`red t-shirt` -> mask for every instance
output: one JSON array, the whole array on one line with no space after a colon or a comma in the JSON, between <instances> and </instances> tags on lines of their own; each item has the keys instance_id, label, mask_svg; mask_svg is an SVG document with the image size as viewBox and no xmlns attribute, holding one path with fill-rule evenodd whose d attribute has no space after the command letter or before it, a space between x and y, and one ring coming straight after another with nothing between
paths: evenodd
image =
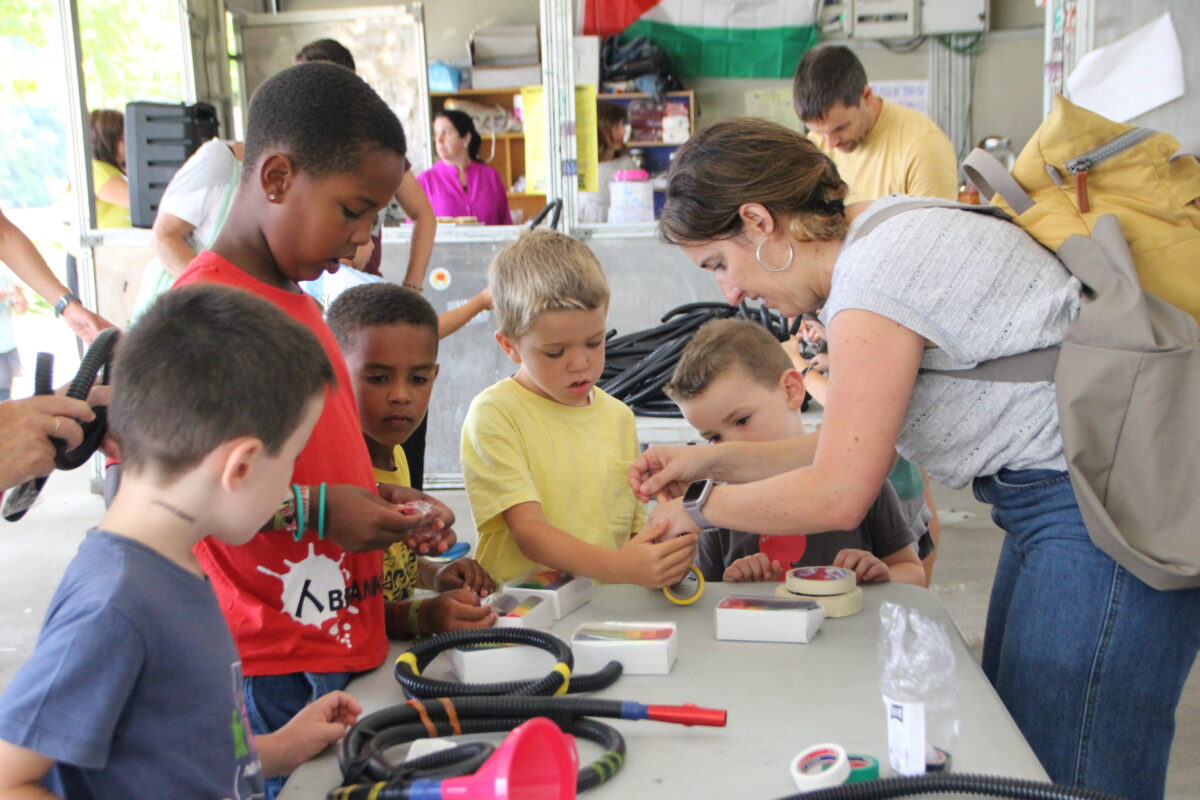
<instances>
[{"instance_id":1,"label":"red t-shirt","mask_svg":"<svg viewBox=\"0 0 1200 800\"><path fill-rule=\"evenodd\" d=\"M298 543L287 531L262 532L243 546L231 546L210 537L201 541L194 550L211 581L242 658L244 674L252 676L303 672L342 672L368 670L382 663L388 650L383 613L382 552L349 553L327 539L319 542L313 525ZM362 435L349 373L334 337L324 321L319 305L308 295L287 292L265 284L211 251L202 251L174 284L178 286L208 282L233 286L263 297L311 330L320 341L334 368L338 386L327 391L323 411L295 466L292 481L303 485L348 484L375 489L372 464ZM315 510L318 500L315 487L310 501Z\"/></svg>"}]
</instances>

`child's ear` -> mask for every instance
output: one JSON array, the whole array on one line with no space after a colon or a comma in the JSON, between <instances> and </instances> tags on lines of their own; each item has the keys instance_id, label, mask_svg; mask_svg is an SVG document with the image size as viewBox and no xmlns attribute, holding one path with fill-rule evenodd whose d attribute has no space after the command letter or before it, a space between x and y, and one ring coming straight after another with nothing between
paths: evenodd
<instances>
[{"instance_id":1,"label":"child's ear","mask_svg":"<svg viewBox=\"0 0 1200 800\"><path fill-rule=\"evenodd\" d=\"M263 161L259 169L259 177L262 194L272 202L282 202L293 185L296 174L295 166L289 154L278 152L270 153Z\"/></svg>"},{"instance_id":2,"label":"child's ear","mask_svg":"<svg viewBox=\"0 0 1200 800\"><path fill-rule=\"evenodd\" d=\"M505 353L513 363L518 364L522 363L521 357L514 344L508 337L497 330L495 334L495 339Z\"/></svg>"},{"instance_id":3,"label":"child's ear","mask_svg":"<svg viewBox=\"0 0 1200 800\"><path fill-rule=\"evenodd\" d=\"M779 383L786 396L789 410L794 411L800 409L803 404L806 394L803 377L797 369L788 369L781 376Z\"/></svg>"},{"instance_id":4,"label":"child's ear","mask_svg":"<svg viewBox=\"0 0 1200 800\"><path fill-rule=\"evenodd\" d=\"M226 451L222 459L220 479L222 488L228 492L235 492L243 486L250 475L260 454L264 451L263 441L255 437L245 436L227 442L223 447Z\"/></svg>"},{"instance_id":5,"label":"child's ear","mask_svg":"<svg viewBox=\"0 0 1200 800\"><path fill-rule=\"evenodd\" d=\"M440 364L435 363L433 367L432 373L430 378L430 382L433 383L439 375L440 371Z\"/></svg>"}]
</instances>

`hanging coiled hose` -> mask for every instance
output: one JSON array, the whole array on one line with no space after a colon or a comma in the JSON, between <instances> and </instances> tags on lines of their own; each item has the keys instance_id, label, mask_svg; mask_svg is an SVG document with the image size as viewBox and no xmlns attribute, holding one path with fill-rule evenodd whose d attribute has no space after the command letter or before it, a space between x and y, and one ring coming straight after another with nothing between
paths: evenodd
<instances>
[{"instance_id":1,"label":"hanging coiled hose","mask_svg":"<svg viewBox=\"0 0 1200 800\"><path fill-rule=\"evenodd\" d=\"M683 349L700 327L711 320L735 317L762 324L781 343L795 334L801 321L799 317L790 324L786 318L768 310L765 306L753 308L744 303L738 306L713 302L697 302L676 307L663 316L660 326L622 336L610 332L606 347L606 363L598 385L607 393L625 402L639 416L681 418L680 409L661 391L670 379Z\"/></svg>"},{"instance_id":2,"label":"hanging coiled hose","mask_svg":"<svg viewBox=\"0 0 1200 800\"><path fill-rule=\"evenodd\" d=\"M1123 800L1117 796L1090 789L1004 777L944 772L914 777L896 777L851 784L787 796L778 800L877 800L931 794L969 794L1018 800Z\"/></svg>"},{"instance_id":3,"label":"hanging coiled hose","mask_svg":"<svg viewBox=\"0 0 1200 800\"><path fill-rule=\"evenodd\" d=\"M104 386L109 383L112 357L120 332L115 328L108 328L99 333L86 353L66 393L67 397L85 401L97 380ZM52 438L56 448L55 464L58 469L71 470L83 466L102 444L108 431L106 406L93 408L96 417L91 421L80 423L83 433L81 444L68 450L64 441ZM35 501L47 479L43 477L29 480L6 495L2 514L9 521L16 521L22 518ZM53 378L53 354L41 351L37 356L35 371L35 395L49 395L54 393Z\"/></svg>"},{"instance_id":4,"label":"hanging coiled hose","mask_svg":"<svg viewBox=\"0 0 1200 800\"><path fill-rule=\"evenodd\" d=\"M409 788L413 781L474 773L493 751L491 745L472 743L471 749L458 748L396 764L385 755L388 749L424 737L507 731L534 717L548 717L567 733L599 744L603 755L578 771L576 791L585 791L613 777L624 763L625 741L616 729L591 717L649 720L688 725L725 726L725 711L687 706L658 706L626 701L582 698L529 696L538 693L599 690L612 684L621 673L620 663L614 661L592 676L570 676L573 659L567 645L552 634L532 629L492 629L446 633L418 643L397 659L395 674L409 697L433 697L428 704L419 698L370 714L350 728L339 747L339 761L345 785L328 793L329 800L399 800L410 797ZM456 647L495 644L529 644L549 651L558 661L547 677L534 681L487 684L462 684L422 679L419 674L440 651ZM428 695L439 691L457 696Z\"/></svg>"}]
</instances>

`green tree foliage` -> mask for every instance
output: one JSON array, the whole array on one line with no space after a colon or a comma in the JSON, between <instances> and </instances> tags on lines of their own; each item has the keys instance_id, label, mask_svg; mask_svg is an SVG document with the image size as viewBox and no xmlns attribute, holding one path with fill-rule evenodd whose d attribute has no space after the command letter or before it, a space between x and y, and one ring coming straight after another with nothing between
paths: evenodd
<instances>
[{"instance_id":1,"label":"green tree foliage","mask_svg":"<svg viewBox=\"0 0 1200 800\"><path fill-rule=\"evenodd\" d=\"M51 203L47 180L68 177L66 123L76 112L69 110L55 0L0 0L0 97L0 207L35 207ZM85 89L89 108L122 108L132 100L182 101L184 95L182 42L176 4L165 0L78 0L78 8Z\"/></svg>"}]
</instances>

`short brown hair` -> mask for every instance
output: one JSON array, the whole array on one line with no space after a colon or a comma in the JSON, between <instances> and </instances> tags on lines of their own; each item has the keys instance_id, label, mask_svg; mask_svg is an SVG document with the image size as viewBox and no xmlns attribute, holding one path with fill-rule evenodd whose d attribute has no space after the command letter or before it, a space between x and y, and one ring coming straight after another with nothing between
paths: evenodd
<instances>
[{"instance_id":1,"label":"short brown hair","mask_svg":"<svg viewBox=\"0 0 1200 800\"><path fill-rule=\"evenodd\" d=\"M840 103L849 108L859 107L868 79L861 61L849 48L838 45L827 45L808 50L799 63L793 81L793 104L799 118L804 122L822 119L835 104Z\"/></svg>"},{"instance_id":2,"label":"short brown hair","mask_svg":"<svg viewBox=\"0 0 1200 800\"><path fill-rule=\"evenodd\" d=\"M243 436L259 437L268 453L274 456L298 427L309 400L325 386L336 382L332 368L316 335L267 301L242 290L213 284L201 284L168 291L159 297L120 341L114 368L113 394L108 416L124 461L132 469L156 469L164 479L173 480L199 463L222 443Z\"/></svg>"},{"instance_id":3,"label":"short brown hair","mask_svg":"<svg viewBox=\"0 0 1200 800\"><path fill-rule=\"evenodd\" d=\"M669 172L665 203L658 222L658 237L667 244L685 244L732 238L742 233L741 205L758 202L768 210L777 225L781 225L800 240L836 241L844 237L848 227L843 202L847 189L832 161L804 136L780 124L757 118L741 117L714 123L701 130L677 151Z\"/></svg>"},{"instance_id":4,"label":"short brown hair","mask_svg":"<svg viewBox=\"0 0 1200 800\"><path fill-rule=\"evenodd\" d=\"M586 245L566 235L550 230L524 232L517 241L495 256L489 268L489 284L493 296L494 310L500 332L510 338L519 337L528 331L535 317L549 311L576 310L590 311L607 306L610 294L604 272L597 258Z\"/></svg>"},{"instance_id":5,"label":"short brown hair","mask_svg":"<svg viewBox=\"0 0 1200 800\"><path fill-rule=\"evenodd\" d=\"M753 380L767 387L776 387L783 372L793 368L793 364L776 339L762 326L752 322L736 319L721 319L705 323L684 348L669 383L664 388L664 392L675 402L691 400L703 393L716 379L734 365L740 365Z\"/></svg>"}]
</instances>

